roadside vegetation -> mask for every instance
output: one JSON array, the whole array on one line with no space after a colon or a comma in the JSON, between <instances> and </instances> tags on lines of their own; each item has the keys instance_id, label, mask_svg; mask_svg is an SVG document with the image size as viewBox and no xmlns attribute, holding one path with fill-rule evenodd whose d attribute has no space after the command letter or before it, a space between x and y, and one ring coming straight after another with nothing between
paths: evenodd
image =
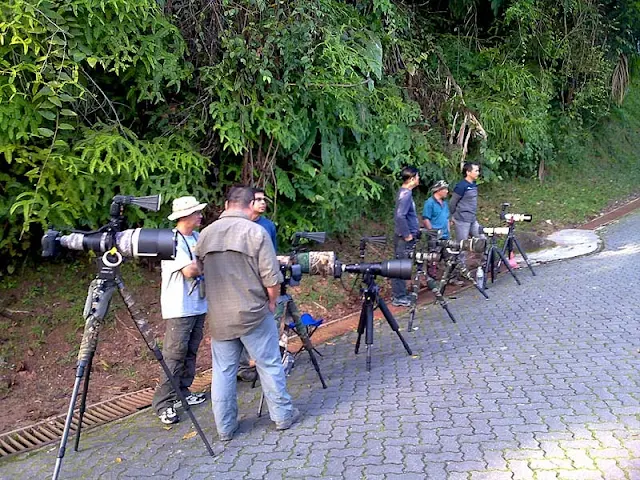
<instances>
[{"instance_id":1,"label":"roadside vegetation","mask_svg":"<svg viewBox=\"0 0 640 480\"><path fill-rule=\"evenodd\" d=\"M191 193L209 204L207 220L214 220L230 184L243 183L263 187L274 200L269 213L276 223L284 254L294 231L326 231L332 240L318 249L333 249L346 261L357 261L360 235L391 235L391 215L398 171L404 163L418 166L425 185L415 194L419 211L432 181L442 178L455 184L463 160L482 164L480 220L489 227L497 225L501 202L511 202L511 212L532 213L535 221L521 226L540 235L585 222L618 202L639 194L640 89L635 86L640 9L637 1L465 0L392 1L382 0L267 2L260 0L175 0L168 2L149 0L11 0L0 3L0 356L0 405L16 413L28 399L33 407L12 423L0 424L0 430L63 411L82 328L82 306L94 269L87 255L67 252L58 260L44 262L39 256L40 238L47 226L92 230L107 222L112 195L164 194L163 210L155 215L130 206L126 211L129 226L165 227L172 198ZM135 333L119 300L115 300L96 356L96 400L129 389L153 385L156 368ZM357 306L357 284L307 277L293 292L303 309L331 320ZM124 278L146 310L155 332L160 336L158 266L134 261L124 266ZM368 249L367 260L391 258L391 246Z\"/></svg>"}]
</instances>

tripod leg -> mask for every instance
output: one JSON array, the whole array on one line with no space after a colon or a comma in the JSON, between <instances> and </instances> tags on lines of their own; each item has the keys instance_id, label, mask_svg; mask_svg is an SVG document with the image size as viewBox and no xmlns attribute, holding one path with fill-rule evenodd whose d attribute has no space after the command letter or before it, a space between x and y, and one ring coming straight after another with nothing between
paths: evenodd
<instances>
[{"instance_id":1,"label":"tripod leg","mask_svg":"<svg viewBox=\"0 0 640 480\"><path fill-rule=\"evenodd\" d=\"M440 295L444 295L447 286L449 281L452 277L455 267L450 261L447 261L443 275L440 281L438 290Z\"/></svg>"},{"instance_id":2,"label":"tripod leg","mask_svg":"<svg viewBox=\"0 0 640 480\"><path fill-rule=\"evenodd\" d=\"M491 276L491 283L494 283L495 279L496 270L495 269L495 253L498 248L496 245L492 245L489 251L487 258L487 262L485 266L484 279L484 283L483 288L486 288L486 283L490 273Z\"/></svg>"},{"instance_id":3,"label":"tripod leg","mask_svg":"<svg viewBox=\"0 0 640 480\"><path fill-rule=\"evenodd\" d=\"M371 349L373 342L373 327L373 312L374 310L373 305L373 301L365 301L366 315L365 332L366 354L366 367L367 371L371 371Z\"/></svg>"},{"instance_id":4,"label":"tripod leg","mask_svg":"<svg viewBox=\"0 0 640 480\"><path fill-rule=\"evenodd\" d=\"M81 380L84 374L84 370L87 362L83 360L78 362L75 380L70 403L66 418L64 427L53 475L53 480L58 480L59 475L63 458L65 454L66 446L73 416L73 413L79 390Z\"/></svg>"},{"instance_id":5,"label":"tripod leg","mask_svg":"<svg viewBox=\"0 0 640 480\"><path fill-rule=\"evenodd\" d=\"M89 358L87 367L86 368L86 373L80 405L78 419L78 424L75 437L74 451L78 451L81 433L82 424L84 415L86 408L86 400L92 367L92 363L94 356L94 352L92 352Z\"/></svg>"},{"instance_id":6,"label":"tripod leg","mask_svg":"<svg viewBox=\"0 0 640 480\"><path fill-rule=\"evenodd\" d=\"M456 323L456 319L452 313L449 308L448 303L444 297L440 292L438 284L435 280L428 277L427 284L430 289L435 296L437 301L440 305L447 313L453 322Z\"/></svg>"},{"instance_id":7,"label":"tripod leg","mask_svg":"<svg viewBox=\"0 0 640 480\"><path fill-rule=\"evenodd\" d=\"M95 352L102 320L106 314L114 289L113 284L103 279L94 279L90 284L84 310L85 324L82 341L79 349L75 380L68 412L66 418L53 475L53 480L57 480L59 475L73 418L73 411L77 400L81 379ZM88 390L88 378L85 384L85 391ZM76 444L80 441L78 437Z\"/></svg>"},{"instance_id":8,"label":"tripod leg","mask_svg":"<svg viewBox=\"0 0 640 480\"><path fill-rule=\"evenodd\" d=\"M403 337L401 333L397 322L388 308L385 302L382 298L378 298L378 304L387 322L392 329L399 337L405 349L409 355L412 355L412 351L410 347Z\"/></svg>"},{"instance_id":9,"label":"tripod leg","mask_svg":"<svg viewBox=\"0 0 640 480\"><path fill-rule=\"evenodd\" d=\"M519 252L522 256L531 272L533 276L536 276L536 274L532 267L532 266L525 252L521 247L516 237L514 235L513 239L517 248Z\"/></svg>"},{"instance_id":10,"label":"tripod leg","mask_svg":"<svg viewBox=\"0 0 640 480\"><path fill-rule=\"evenodd\" d=\"M358 335L355 346L355 354L359 354L359 349L361 342L361 338L365 330L366 324L366 302L362 307L360 315L360 318L357 330Z\"/></svg>"},{"instance_id":11,"label":"tripod leg","mask_svg":"<svg viewBox=\"0 0 640 480\"><path fill-rule=\"evenodd\" d=\"M460 271L461 274L472 283L479 292L487 299L489 298L485 291L483 290L471 273L463 264L459 264L458 267Z\"/></svg>"},{"instance_id":12,"label":"tripod leg","mask_svg":"<svg viewBox=\"0 0 640 480\"><path fill-rule=\"evenodd\" d=\"M261 392L261 395L257 413L257 417L260 418L262 414L263 407L264 401L264 392Z\"/></svg>"},{"instance_id":13,"label":"tripod leg","mask_svg":"<svg viewBox=\"0 0 640 480\"><path fill-rule=\"evenodd\" d=\"M420 281L420 275L425 274L419 269L417 269L412 286L411 301L412 299L407 331L413 331L413 325L417 308L417 304L418 296Z\"/></svg>"},{"instance_id":14,"label":"tripod leg","mask_svg":"<svg viewBox=\"0 0 640 480\"><path fill-rule=\"evenodd\" d=\"M499 249L496 249L497 254L500 256L503 262L507 267L508 270L518 285L521 285L521 283L510 265L506 258L503 254Z\"/></svg>"},{"instance_id":15,"label":"tripod leg","mask_svg":"<svg viewBox=\"0 0 640 480\"><path fill-rule=\"evenodd\" d=\"M197 432L201 438L209 454L214 457L214 453L208 441L194 415L180 388L178 382L169 369L157 344L156 340L150 327L143 314L137 306L131 294L125 286L121 278L116 280L120 294L133 320L136 327L142 336L147 346L160 364L165 374L170 381L174 390L181 401L185 411L190 418Z\"/></svg>"}]
</instances>

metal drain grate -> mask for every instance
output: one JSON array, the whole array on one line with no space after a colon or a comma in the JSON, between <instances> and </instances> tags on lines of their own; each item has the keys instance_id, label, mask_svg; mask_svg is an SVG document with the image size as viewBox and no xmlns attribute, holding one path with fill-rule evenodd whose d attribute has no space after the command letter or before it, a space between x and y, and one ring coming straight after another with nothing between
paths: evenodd
<instances>
[{"instance_id":1,"label":"metal drain grate","mask_svg":"<svg viewBox=\"0 0 640 480\"><path fill-rule=\"evenodd\" d=\"M4 433L0 435L0 458L25 452L52 443L58 442L62 436L66 414L63 414L30 426ZM111 421L125 417L150 406L154 392L154 388L147 388L142 390L117 397L113 399L88 406L85 411L82 428L83 432L93 427L107 423ZM193 391L202 391L209 387L211 382L211 371L209 370L197 376L191 387ZM78 411L76 408L69 434L76 433L78 422Z\"/></svg>"}]
</instances>

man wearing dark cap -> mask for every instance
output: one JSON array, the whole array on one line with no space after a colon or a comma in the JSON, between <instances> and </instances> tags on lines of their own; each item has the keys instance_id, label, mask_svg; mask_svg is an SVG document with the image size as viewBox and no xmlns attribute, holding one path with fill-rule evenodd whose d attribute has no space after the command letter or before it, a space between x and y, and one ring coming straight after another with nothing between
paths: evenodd
<instances>
[{"instance_id":1,"label":"man wearing dark cap","mask_svg":"<svg viewBox=\"0 0 640 480\"><path fill-rule=\"evenodd\" d=\"M423 226L428 229L435 229L440 230L442 239L448 240L450 237L449 220L449 207L446 199L449 193L448 189L449 185L443 180L439 180L431 188L432 195L425 201L422 213L423 219ZM427 273L430 277L435 278L437 273L437 261L427 266Z\"/></svg>"}]
</instances>

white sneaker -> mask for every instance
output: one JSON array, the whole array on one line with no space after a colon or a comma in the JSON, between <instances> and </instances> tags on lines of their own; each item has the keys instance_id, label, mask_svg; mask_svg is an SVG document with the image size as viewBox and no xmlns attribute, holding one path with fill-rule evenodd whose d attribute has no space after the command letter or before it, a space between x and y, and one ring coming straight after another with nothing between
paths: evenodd
<instances>
[{"instance_id":1,"label":"white sneaker","mask_svg":"<svg viewBox=\"0 0 640 480\"><path fill-rule=\"evenodd\" d=\"M179 422L179 418L176 411L173 407L169 407L159 413L158 417L163 424L174 424Z\"/></svg>"},{"instance_id":2,"label":"white sneaker","mask_svg":"<svg viewBox=\"0 0 640 480\"><path fill-rule=\"evenodd\" d=\"M206 401L206 395L203 393L191 393L185 397L187 404L191 406L200 404ZM178 408L182 406L182 403L179 398L174 404L174 408Z\"/></svg>"}]
</instances>

